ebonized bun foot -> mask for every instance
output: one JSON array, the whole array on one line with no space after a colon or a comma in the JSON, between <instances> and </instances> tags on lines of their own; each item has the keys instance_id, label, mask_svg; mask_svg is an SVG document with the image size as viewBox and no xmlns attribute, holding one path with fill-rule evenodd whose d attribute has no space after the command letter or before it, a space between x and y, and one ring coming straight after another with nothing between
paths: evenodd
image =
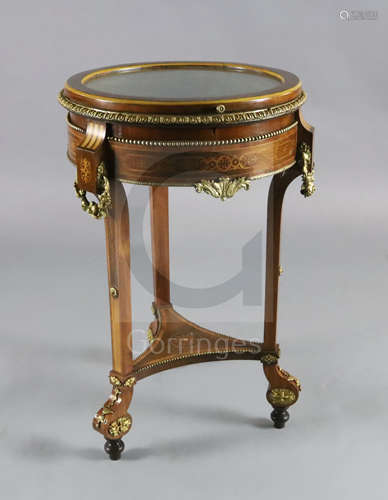
<instances>
[{"instance_id":1,"label":"ebonized bun foot","mask_svg":"<svg viewBox=\"0 0 388 500\"><path fill-rule=\"evenodd\" d=\"M274 427L280 429L285 427L285 423L289 420L289 412L284 408L275 408L271 413L271 418L274 423Z\"/></svg>"},{"instance_id":2,"label":"ebonized bun foot","mask_svg":"<svg viewBox=\"0 0 388 500\"><path fill-rule=\"evenodd\" d=\"M120 459L121 458L121 454L124 450L125 446L123 441L120 439L116 439L118 440L106 440L104 447L105 452L109 455L110 459L115 461Z\"/></svg>"}]
</instances>

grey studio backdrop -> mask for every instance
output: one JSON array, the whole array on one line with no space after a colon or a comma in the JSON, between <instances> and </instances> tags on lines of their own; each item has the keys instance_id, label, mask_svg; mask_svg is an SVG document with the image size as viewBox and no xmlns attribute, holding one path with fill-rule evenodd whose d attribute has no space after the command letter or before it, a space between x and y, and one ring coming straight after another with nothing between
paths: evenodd
<instances>
[{"instance_id":1,"label":"grey studio backdrop","mask_svg":"<svg viewBox=\"0 0 388 500\"><path fill-rule=\"evenodd\" d=\"M66 1L11 2L2 6L0 35L2 56L1 101L1 197L0 484L2 498L20 499L109 498L114 496L140 498L205 498L386 499L388 484L386 472L387 450L388 375L385 359L388 348L387 326L388 264L386 117L387 107L387 6L383 1L319 2L202 1ZM75 170L66 159L65 112L55 100L67 77L81 70L112 64L141 61L199 59L237 61L279 67L300 75L308 95L303 116L316 127L316 195L306 200L299 194L300 180L295 181L286 194L281 261L285 271L280 284L279 339L282 349L281 366L302 380L301 400L290 410L291 420L284 431L272 429L269 419L270 408L265 399L266 382L258 362L240 361L201 364L164 372L138 383L130 410L135 425L125 439L126 451L120 463L109 462L102 450L103 438L91 429L91 418L110 392L107 376L111 366L108 302L103 224L82 213L72 188ZM173 297L178 311L199 324L245 338L262 338L266 193L270 182L266 178L224 203L186 188L170 190ZM141 349L151 315L151 269L149 265L149 214L147 210L147 188L127 186L132 224L133 297L135 349ZM255 259L243 282L253 290L253 304L245 300L240 290L220 302L211 290L242 272L243 252L253 239ZM341 9L359 12L377 10L377 19L339 18Z\"/></svg>"}]
</instances>

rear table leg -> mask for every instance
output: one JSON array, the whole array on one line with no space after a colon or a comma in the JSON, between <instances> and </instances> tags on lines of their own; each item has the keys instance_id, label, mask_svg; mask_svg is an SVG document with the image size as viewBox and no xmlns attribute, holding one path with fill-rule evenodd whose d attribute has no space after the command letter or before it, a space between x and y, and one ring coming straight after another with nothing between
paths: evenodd
<instances>
[{"instance_id":1,"label":"rear table leg","mask_svg":"<svg viewBox=\"0 0 388 500\"><path fill-rule=\"evenodd\" d=\"M151 228L152 258L153 274L154 296L154 302L152 308L154 314L157 319L157 310L161 306L170 305L170 268L169 245L169 199L168 186L151 186L149 189ZM154 340L159 327L158 320L154 320L150 325L147 335L150 343Z\"/></svg>"}]
</instances>

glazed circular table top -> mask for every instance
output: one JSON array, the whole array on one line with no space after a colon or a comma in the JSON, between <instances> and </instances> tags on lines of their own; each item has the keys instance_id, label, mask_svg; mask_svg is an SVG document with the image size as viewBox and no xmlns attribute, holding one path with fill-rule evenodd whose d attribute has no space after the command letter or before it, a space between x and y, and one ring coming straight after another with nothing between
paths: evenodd
<instances>
[{"instance_id":1,"label":"glazed circular table top","mask_svg":"<svg viewBox=\"0 0 388 500\"><path fill-rule=\"evenodd\" d=\"M220 189L230 194L234 189L246 188L249 181L286 170L295 164L300 120L298 111L306 99L299 77L284 70L239 63L215 62L155 62L114 66L81 72L69 78L59 96L59 101L69 112L67 119L69 139L68 156L77 166L77 179L81 190L97 193L96 176L85 180L83 159L91 160L95 170L103 157L109 177L125 182L149 185L192 186L223 179L214 189Z\"/></svg>"},{"instance_id":2,"label":"glazed circular table top","mask_svg":"<svg viewBox=\"0 0 388 500\"><path fill-rule=\"evenodd\" d=\"M171 66L167 68L146 68L142 70L127 70L123 69L95 75L84 80L84 85L92 92L113 95L123 98L131 97L135 99L144 100L150 99L159 100L189 100L226 99L235 98L241 95L255 95L278 87L281 82L277 76L259 71L240 71L225 67L217 68L203 66L182 68Z\"/></svg>"},{"instance_id":3,"label":"glazed circular table top","mask_svg":"<svg viewBox=\"0 0 388 500\"><path fill-rule=\"evenodd\" d=\"M187 113L223 113L263 109L292 102L303 96L300 79L294 74L278 69L235 63L211 62L158 62L121 65L81 72L69 78L61 95L63 105L75 113L87 115L85 108L101 112L144 113L157 113L173 115ZM112 121L128 121L114 116L99 115L94 118Z\"/></svg>"}]
</instances>

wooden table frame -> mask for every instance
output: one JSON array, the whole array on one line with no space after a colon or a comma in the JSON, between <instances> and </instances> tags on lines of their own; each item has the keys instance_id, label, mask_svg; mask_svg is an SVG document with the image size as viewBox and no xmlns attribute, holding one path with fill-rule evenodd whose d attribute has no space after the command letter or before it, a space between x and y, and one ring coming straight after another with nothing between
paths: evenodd
<instances>
[{"instance_id":1,"label":"wooden table frame","mask_svg":"<svg viewBox=\"0 0 388 500\"><path fill-rule=\"evenodd\" d=\"M278 366L280 353L277 337L278 287L280 272L280 241L283 200L288 187L295 178L302 176L301 193L307 197L314 193L313 127L306 123L299 108L306 99L296 76L279 70L251 67L252 71L277 71L283 80L281 91L273 94L256 97L250 102L245 98L230 103L231 112L224 117L225 106L217 104L215 115L211 102L174 103L170 107L170 113L199 111L206 114L172 115L155 113L166 112L167 106L160 107L157 103L139 103L112 98L101 101L101 96L86 95L82 83L87 73L76 74L58 98L69 113L68 121L69 141L68 156L77 166L76 192L84 210L95 217L105 217L105 222L112 347L112 368L109 378L113 387L111 395L93 419L93 427L106 438L105 449L112 460L118 460L124 448L122 437L131 429L132 419L128 412L135 386L141 379L165 370L188 364L210 361L241 359L260 361L269 384L265 397L273 408L271 415L275 428L283 428L289 417L288 408L298 400L301 387L299 380ZM240 189L248 189L250 180L273 174L268 194L266 258L264 337L262 343L238 339L203 328L189 321L174 310L170 295L169 219L169 185L194 186L196 190L222 199L231 197ZM154 296L152 308L155 317L148 330L149 345L142 354L134 359L132 347L131 275L130 264L130 224L127 198L122 181L149 185ZM225 166L217 163L220 158L231 158L237 165L227 177L220 177ZM89 202L86 197L87 190L97 195L99 203ZM184 173L177 184L171 183L171 175ZM243 162L241 155L251 155L252 161ZM164 63L185 65L213 63ZM151 126L137 126L138 119ZM219 139L213 141L216 130ZM135 114L143 106L142 114ZM140 134L147 139L136 139ZM182 140L185 134L189 136L188 140Z\"/></svg>"}]
</instances>

